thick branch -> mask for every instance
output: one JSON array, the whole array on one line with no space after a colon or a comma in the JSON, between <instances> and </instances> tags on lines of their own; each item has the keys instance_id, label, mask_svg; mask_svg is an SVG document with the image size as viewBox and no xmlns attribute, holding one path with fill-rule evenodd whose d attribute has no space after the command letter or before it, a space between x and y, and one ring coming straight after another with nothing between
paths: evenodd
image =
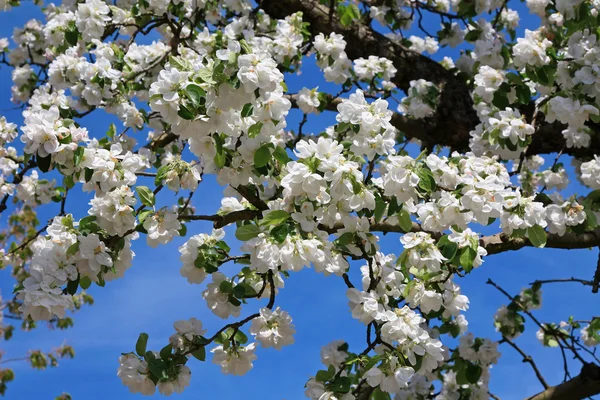
<instances>
[{"instance_id":1,"label":"thick branch","mask_svg":"<svg viewBox=\"0 0 600 400\"><path fill-rule=\"evenodd\" d=\"M600 393L600 367L595 364L589 363L583 365L581 372L578 376L559 385L551 387L529 398L529 400L577 400L586 398Z\"/></svg>"},{"instance_id":2,"label":"thick branch","mask_svg":"<svg viewBox=\"0 0 600 400\"><path fill-rule=\"evenodd\" d=\"M568 249L579 249L595 247L600 245L600 229L596 231L582 234L568 233L562 236L555 234L547 234L547 242L545 247L551 248ZM529 246L533 246L527 238L509 238L505 233L501 233L481 238L480 242L483 247L485 247L489 254L495 254L507 251L516 250Z\"/></svg>"},{"instance_id":3,"label":"thick branch","mask_svg":"<svg viewBox=\"0 0 600 400\"><path fill-rule=\"evenodd\" d=\"M254 210L242 210L238 211L235 211L225 215L189 215L187 216L183 215L178 218L184 220L197 220L214 221L214 228L218 229L235 222L240 221L249 220L253 219L262 214L260 211Z\"/></svg>"},{"instance_id":4,"label":"thick branch","mask_svg":"<svg viewBox=\"0 0 600 400\"><path fill-rule=\"evenodd\" d=\"M449 147L454 150L463 151L469 148L470 131L474 129L479 121L474 110L469 88L462 78L447 70L438 63L425 56L415 52L373 30L366 21L356 20L348 28L342 25L336 13L331 14L330 9L318 0L263 0L260 5L270 16L282 19L294 12L301 11L305 21L310 23L310 29L313 35L320 33L327 35L334 32L344 35L347 44L346 51L350 59L366 58L370 55L376 55L391 60L398 71L393 82L405 92L409 87L409 81L423 79L435 83L441 90L441 97L435 116L420 120L394 120L394 125L408 137L418 139L430 146L436 144ZM565 146L565 140L561 132L567 127L557 122L547 123L542 116L537 119L537 129L526 155L557 153ZM600 135L592 135L591 145L587 148L566 148L564 153L580 158L591 158L595 154L600 153ZM595 132L600 132L600 125L589 122L586 124ZM530 114L536 108L533 101L523 111Z\"/></svg>"},{"instance_id":5,"label":"thick branch","mask_svg":"<svg viewBox=\"0 0 600 400\"><path fill-rule=\"evenodd\" d=\"M555 234L547 234L547 242L545 247L549 248L566 249L579 249L590 248L600 246L600 229L596 231L582 234L568 233L562 236ZM489 255L520 249L524 247L534 247L527 238L512 238L503 233L499 233L491 236L485 236L480 239L480 245L486 249ZM185 220L202 220L213 221L216 229L238 221L250 220L260 216L262 213L257 210L240 210L222 216L218 215L203 215L181 216L180 219ZM386 222L376 222L370 219L370 232L395 233L406 233L400 226ZM340 222L330 227L320 224L317 228L326 232L332 234L344 229L344 224ZM245 187L238 187L238 189L242 188L246 198L251 197L261 208L265 206L263 202L257 198ZM414 232L421 232L425 230L417 223L413 221L411 231ZM433 237L437 239L442 236L440 233L432 232L428 232Z\"/></svg>"},{"instance_id":6,"label":"thick branch","mask_svg":"<svg viewBox=\"0 0 600 400\"><path fill-rule=\"evenodd\" d=\"M413 51L375 31L366 22L356 20L348 27L344 27L335 13L330 17L329 8L321 4L319 0L263 0L260 5L271 17L284 18L294 12L302 11L304 20L310 23L310 29L314 36L319 33L327 35L333 32L343 34L347 43L346 52L351 59L366 58L370 55L377 55L391 60L398 71L393 83L406 92L412 80L425 79L436 84L442 91L439 107L434 117L419 121L406 120L400 129L409 137L416 138L431 144L446 145L459 150L468 149L469 132L474 128L478 121L468 87L465 82L433 60Z\"/></svg>"}]
</instances>

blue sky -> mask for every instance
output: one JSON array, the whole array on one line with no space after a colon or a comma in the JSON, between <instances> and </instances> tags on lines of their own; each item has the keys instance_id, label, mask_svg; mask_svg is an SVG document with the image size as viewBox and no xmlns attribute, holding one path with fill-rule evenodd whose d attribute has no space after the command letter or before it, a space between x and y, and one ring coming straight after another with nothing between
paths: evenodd
<instances>
[{"instance_id":1,"label":"blue sky","mask_svg":"<svg viewBox=\"0 0 600 400\"><path fill-rule=\"evenodd\" d=\"M179 274L180 266L178 248L184 241L182 237L157 249L148 249L143 238L134 243L135 258L132 267L121 280L110 282L103 288L94 286L89 290L96 302L74 315L75 326L65 331L50 331L42 327L30 332L17 332L12 340L0 343L0 349L9 358L21 356L32 348L47 351L64 342L75 347L76 359L62 361L60 367L41 372L33 370L25 363L10 364L17 374L6 395L6 399L51 399L63 392L71 393L74 399L134 399L142 396L130 394L116 376L119 354L133 350L140 331L150 334L149 348L160 349L172 334L174 321L194 317L201 319L211 333L226 323L208 311L201 296L204 285L190 285ZM296 344L280 351L259 349L254 369L244 377L223 376L218 366L191 360L192 376L191 387L177 399L304 399L303 383L320 368L319 351L322 346L335 339L346 339L353 350L360 351L365 347L365 327L350 316L345 295L346 288L340 278L322 276L309 268L292 275L278 295L276 303L291 314L297 329ZM475 335L499 339L493 328L493 313L508 300L485 283L489 277L514 294L534 280L576 276L587 279L593 277L598 251L582 250L573 251L525 249L485 258L485 263L466 278L456 280L472 303L467 315L470 329ZM596 310L592 305L596 301L589 289L569 284L544 286L543 309L535 314L544 322L560 322L574 313L577 319L589 319ZM541 388L531 370L511 348L503 347L501 362L492 369L491 392L504 399L519 399L538 392ZM527 331L516 341L534 357L549 383L556 384L562 379L560 350L544 349L535 337L536 327L528 322ZM218 210L222 190L211 176L207 176L194 197L194 205L203 213L208 214ZM13 27L22 26L29 18L40 18L40 11L27 1L23 6L8 13L0 13L0 37L11 37ZM21 124L20 112L10 101L10 71L3 66L0 70L0 113L10 121ZM285 78L291 91L319 84L322 90L333 86L325 84L313 61L305 62L302 75ZM74 191L68 194L67 211L80 218L87 213L89 196ZM102 135L114 119L103 114L92 114L83 122L93 136ZM312 118L304 131L317 132L332 122L334 114L327 113ZM385 252L401 253L397 234L382 237L382 247ZM7 271L0 271L0 290L8 297L12 291L12 281ZM188 224L188 235L211 231L210 223L195 222ZM40 209L40 220L44 221L58 212L58 204L52 204ZM261 307L259 301L244 306L242 317ZM292 113L287 126L297 128L298 114ZM228 265L221 269L226 274L234 274L238 266ZM230 227L226 232L235 250L237 244ZM453 53L442 49L436 58ZM526 11L519 5L521 17L526 18ZM7 216L3 214L0 224L5 225ZM138 134L141 143L146 134ZM534 22L526 19L525 26Z\"/></svg>"}]
</instances>

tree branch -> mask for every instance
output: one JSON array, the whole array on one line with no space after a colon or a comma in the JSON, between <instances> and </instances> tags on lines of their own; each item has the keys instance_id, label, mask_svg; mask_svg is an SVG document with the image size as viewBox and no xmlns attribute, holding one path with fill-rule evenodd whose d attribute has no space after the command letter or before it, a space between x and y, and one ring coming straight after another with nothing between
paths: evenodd
<instances>
[{"instance_id":1,"label":"tree branch","mask_svg":"<svg viewBox=\"0 0 600 400\"><path fill-rule=\"evenodd\" d=\"M431 59L413 51L375 31L367 21L356 20L348 27L342 25L337 14L333 14L330 21L330 8L324 5L318 0L262 0L261 7L270 16L282 19L294 12L301 11L303 15L303 20L310 23L309 29L313 35L320 33L327 35L334 32L344 35L348 45L345 50L350 59L366 58L370 55L376 55L391 60L398 71L393 82L404 91L408 89L411 80L425 79L437 85L441 90L441 96L435 115L418 121L407 119L402 127L393 124L408 137L421 140L431 146L435 144L449 147L454 150L464 151L469 149L470 133L480 121L473 108L473 103L468 86L464 80ZM567 127L559 122L548 123L541 114L537 119L536 130L526 155L557 153L566 146L562 131ZM600 152L600 135L592 135L590 148L568 148L563 152L578 158L590 158ZM600 125L589 121L586 125L595 132L600 132ZM533 101L523 109L530 114L536 108Z\"/></svg>"},{"instance_id":2,"label":"tree branch","mask_svg":"<svg viewBox=\"0 0 600 400\"><path fill-rule=\"evenodd\" d=\"M502 341L508 344L516 350L523 358L523 362L529 363L534 371L538 379L544 388L544 389L548 389L549 387L540 371L539 370L536 364L531 356L527 354L517 345L508 338L507 337L503 337Z\"/></svg>"},{"instance_id":3,"label":"tree branch","mask_svg":"<svg viewBox=\"0 0 600 400\"><path fill-rule=\"evenodd\" d=\"M436 61L411 50L375 31L366 22L355 20L348 28L342 25L337 14L333 15L330 23L330 9L318 0L263 0L260 5L271 17L284 18L294 12L302 11L303 20L310 23L309 29L313 35L320 33L327 35L333 32L343 34L348 45L345 50L350 59L366 58L370 55L377 55L391 60L398 71L393 81L402 91L407 91L412 80L425 79L437 85L441 90L440 102L435 116L417 121L407 119L400 129L409 137L419 139L426 142L449 146L458 150L468 150L469 132L479 123L468 88L464 81L458 78Z\"/></svg>"},{"instance_id":4,"label":"tree branch","mask_svg":"<svg viewBox=\"0 0 600 400\"><path fill-rule=\"evenodd\" d=\"M543 391L529 398L529 400L577 400L586 398L600 393L600 367L592 363L586 363L583 366L579 375L574 378L556 386L550 387Z\"/></svg>"},{"instance_id":5,"label":"tree branch","mask_svg":"<svg viewBox=\"0 0 600 400\"><path fill-rule=\"evenodd\" d=\"M215 229L218 229L235 222L249 220L251 220L263 214L257 210L239 210L223 215L185 215L179 216L179 219L191 221L196 220L212 221L215 223L213 225Z\"/></svg>"},{"instance_id":6,"label":"tree branch","mask_svg":"<svg viewBox=\"0 0 600 400\"><path fill-rule=\"evenodd\" d=\"M600 245L600 230L581 234L567 233L562 236L555 234L547 233L547 242L545 247L549 248L570 249L578 249L591 248ZM482 237L480 243L488 252L488 254L495 254L507 251L518 250L524 247L528 247L533 246L528 238L511 238L502 232L494 235Z\"/></svg>"}]
</instances>

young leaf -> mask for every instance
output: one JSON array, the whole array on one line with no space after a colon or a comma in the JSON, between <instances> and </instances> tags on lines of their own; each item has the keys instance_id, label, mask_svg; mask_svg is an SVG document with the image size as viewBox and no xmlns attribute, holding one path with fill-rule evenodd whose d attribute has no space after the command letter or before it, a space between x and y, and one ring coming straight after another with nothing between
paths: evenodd
<instances>
[{"instance_id":1,"label":"young leaf","mask_svg":"<svg viewBox=\"0 0 600 400\"><path fill-rule=\"evenodd\" d=\"M148 334L144 333L141 333L138 338L137 342L136 343L136 352L140 357L144 357L146 353L146 350L148 338Z\"/></svg>"},{"instance_id":2,"label":"young leaf","mask_svg":"<svg viewBox=\"0 0 600 400\"><path fill-rule=\"evenodd\" d=\"M77 242L67 248L67 252L66 254L71 256L76 254L79 250L79 243Z\"/></svg>"},{"instance_id":3,"label":"young leaf","mask_svg":"<svg viewBox=\"0 0 600 400\"><path fill-rule=\"evenodd\" d=\"M47 172L51 169L52 157L53 156L49 155L45 157L37 157L37 164L39 169L43 172Z\"/></svg>"},{"instance_id":4,"label":"young leaf","mask_svg":"<svg viewBox=\"0 0 600 400\"><path fill-rule=\"evenodd\" d=\"M466 247L461 250L461 252L459 260L464 269L467 273L471 271L473 268L473 264L475 257L476 259L477 254L476 250L470 247Z\"/></svg>"},{"instance_id":5,"label":"young leaf","mask_svg":"<svg viewBox=\"0 0 600 400\"><path fill-rule=\"evenodd\" d=\"M195 117L191 110L190 110L182 104L180 104L178 112L178 115L182 118L186 120L193 120Z\"/></svg>"},{"instance_id":6,"label":"young leaf","mask_svg":"<svg viewBox=\"0 0 600 400\"><path fill-rule=\"evenodd\" d=\"M410 232L412 228L412 222L410 218L410 214L405 210L403 209L399 212L398 217L398 222L401 229L405 232Z\"/></svg>"},{"instance_id":7,"label":"young leaf","mask_svg":"<svg viewBox=\"0 0 600 400\"><path fill-rule=\"evenodd\" d=\"M245 118L251 116L253 111L253 107L251 103L248 103L244 105L244 106L241 113L241 116Z\"/></svg>"},{"instance_id":8,"label":"young leaf","mask_svg":"<svg viewBox=\"0 0 600 400\"><path fill-rule=\"evenodd\" d=\"M201 361L205 361L206 357L206 351L205 347L202 347L195 351L191 354L197 359Z\"/></svg>"},{"instance_id":9,"label":"young leaf","mask_svg":"<svg viewBox=\"0 0 600 400\"><path fill-rule=\"evenodd\" d=\"M286 164L291 160L285 149L282 147L277 146L274 151L273 153L273 157L282 164Z\"/></svg>"},{"instance_id":10,"label":"young leaf","mask_svg":"<svg viewBox=\"0 0 600 400\"><path fill-rule=\"evenodd\" d=\"M547 237L545 230L539 225L534 225L534 226L527 228L527 235L531 243L536 247L543 247L546 245Z\"/></svg>"},{"instance_id":11,"label":"young leaf","mask_svg":"<svg viewBox=\"0 0 600 400\"><path fill-rule=\"evenodd\" d=\"M80 164L83 159L84 149L83 147L78 147L74 152L74 165L77 166Z\"/></svg>"},{"instance_id":12,"label":"young leaf","mask_svg":"<svg viewBox=\"0 0 600 400\"><path fill-rule=\"evenodd\" d=\"M288 212L281 210L276 210L269 212L260 222L260 226L278 225L286 221L290 216Z\"/></svg>"},{"instance_id":13,"label":"young leaf","mask_svg":"<svg viewBox=\"0 0 600 400\"><path fill-rule=\"evenodd\" d=\"M376 222L380 222L385 212L386 208L387 205L383 199L379 198L376 200L376 204L374 212L374 217L376 221Z\"/></svg>"},{"instance_id":14,"label":"young leaf","mask_svg":"<svg viewBox=\"0 0 600 400\"><path fill-rule=\"evenodd\" d=\"M458 248L457 244L453 242L448 241L442 248L441 251L442 254L446 259L451 260L453 259L457 252Z\"/></svg>"},{"instance_id":15,"label":"young leaf","mask_svg":"<svg viewBox=\"0 0 600 400\"><path fill-rule=\"evenodd\" d=\"M71 295L74 295L77 291L77 289L79 285L79 279L77 279L73 281L71 280L69 280L67 284L67 293Z\"/></svg>"},{"instance_id":16,"label":"young leaf","mask_svg":"<svg viewBox=\"0 0 600 400\"><path fill-rule=\"evenodd\" d=\"M160 357L165 360L168 360L172 352L172 345L170 342L169 344L162 348L159 354L160 354Z\"/></svg>"},{"instance_id":17,"label":"young leaf","mask_svg":"<svg viewBox=\"0 0 600 400\"><path fill-rule=\"evenodd\" d=\"M262 122L258 122L249 127L248 132L248 136L251 138L253 138L257 136L260 132L262 128L263 124Z\"/></svg>"},{"instance_id":18,"label":"young leaf","mask_svg":"<svg viewBox=\"0 0 600 400\"><path fill-rule=\"evenodd\" d=\"M355 237L354 233L350 232L345 232L336 240L337 244L342 245L347 245L353 242L355 238Z\"/></svg>"},{"instance_id":19,"label":"young leaf","mask_svg":"<svg viewBox=\"0 0 600 400\"><path fill-rule=\"evenodd\" d=\"M68 44L72 46L76 46L78 41L78 31L76 30L67 29L65 32L65 39Z\"/></svg>"},{"instance_id":20,"label":"young leaf","mask_svg":"<svg viewBox=\"0 0 600 400\"><path fill-rule=\"evenodd\" d=\"M473 384L476 384L479 380L482 374L482 369L480 366L473 364L469 363L469 364L466 369L466 377L469 382Z\"/></svg>"},{"instance_id":21,"label":"young leaf","mask_svg":"<svg viewBox=\"0 0 600 400\"><path fill-rule=\"evenodd\" d=\"M258 149L256 151L254 157L254 163L256 168L260 168L268 164L271 159L271 153L269 148L263 145Z\"/></svg>"},{"instance_id":22,"label":"young leaf","mask_svg":"<svg viewBox=\"0 0 600 400\"><path fill-rule=\"evenodd\" d=\"M186 95L190 100L194 106L194 107L198 107L201 104L202 100L206 95L205 91L200 87L196 85L192 84L189 84L185 89L185 93Z\"/></svg>"},{"instance_id":23,"label":"young leaf","mask_svg":"<svg viewBox=\"0 0 600 400\"><path fill-rule=\"evenodd\" d=\"M278 243L282 244L285 240L289 232L289 229L287 224L282 224L275 227L271 230L271 235Z\"/></svg>"},{"instance_id":24,"label":"young leaf","mask_svg":"<svg viewBox=\"0 0 600 400\"><path fill-rule=\"evenodd\" d=\"M238 240L243 241L247 241L257 236L261 232L259 227L255 225L249 224L247 225L243 225L238 228L235 233L235 236Z\"/></svg>"},{"instance_id":25,"label":"young leaf","mask_svg":"<svg viewBox=\"0 0 600 400\"><path fill-rule=\"evenodd\" d=\"M155 202L155 196L154 194L148 187L144 186L138 186L137 188L136 186L136 191L142 203L143 204L150 207L154 206Z\"/></svg>"},{"instance_id":26,"label":"young leaf","mask_svg":"<svg viewBox=\"0 0 600 400\"><path fill-rule=\"evenodd\" d=\"M91 281L90 278L86 277L81 277L79 284L82 289L84 290L88 289L91 285Z\"/></svg>"}]
</instances>

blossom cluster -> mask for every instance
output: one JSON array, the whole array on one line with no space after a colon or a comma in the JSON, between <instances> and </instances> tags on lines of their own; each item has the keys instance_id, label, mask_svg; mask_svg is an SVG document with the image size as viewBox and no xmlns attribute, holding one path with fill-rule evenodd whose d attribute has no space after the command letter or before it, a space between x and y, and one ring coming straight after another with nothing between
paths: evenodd
<instances>
[{"instance_id":1,"label":"blossom cluster","mask_svg":"<svg viewBox=\"0 0 600 400\"><path fill-rule=\"evenodd\" d=\"M182 278L199 287L207 308L219 319L237 318L210 334L199 319L177 320L165 346L158 351L147 350L148 335L142 332L133 351L120 355L117 375L131 392L147 395L181 393L191 384L190 358L206 361L209 356L224 374L243 375L252 370L260 348L279 350L294 343L297 326L277 301L287 279L308 268L344 282L350 315L367 328L367 349L353 349L342 339L323 347L320 358L325 367L306 383L306 397L317 400L351 400L366 387L382 398L455 400L459 398L487 398L491 367L499 361L498 342L468 333L469 298L460 290L459 278L479 271L488 255L525 246L539 247L592 235L600 217L600 156L589 153L596 140L592 124L600 123L600 72L598 62L597 2L527 0L527 8L541 18L541 25L516 38L520 15L500 0L407 2L340 2L329 16L325 33L307 11L276 17L277 8L244 0L120 1L86 0L44 7L44 22L33 20L14 30L14 49L0 38L0 62L12 67L11 101L23 106L21 127L0 116L0 210L15 208L8 221L13 230L1 234L1 266L12 265L17 284L10 310L29 325L41 320L67 325L69 312L79 308L84 290L123 277L134 261L133 241L144 235L150 249L173 242L198 220L213 223L211 234L194 231L179 248ZM526 317L541 306L541 283L535 282L497 311L493 322L504 342L524 334ZM538 338L544 346L557 347L568 337L589 348L600 344L600 322L596 317L583 325L575 321L539 324ZM221 206L214 214L196 213L197 198L205 195L203 182L210 174L223 189ZM403 32L424 12L440 15L442 24L436 35L405 37ZM325 82L304 84L296 94L288 89L291 73L302 73L311 57ZM563 147L550 167L538 153L549 126L559 131L551 138ZM468 105L469 119L455 132L443 126L456 99ZM102 136L84 118L100 109L115 121ZM68 195L79 188L88 198L84 216L71 212ZM307 135L305 123L318 114L332 122L317 135ZM442 46L470 48L455 59L430 60ZM381 48L364 50L348 38L356 34L381 39ZM58 215L39 231L36 210L55 206ZM569 179L570 168L558 160L564 153L587 156L574 158L575 179ZM402 250L385 251L382 235L392 234ZM570 192L576 179L592 191L583 197ZM432 77L408 68L411 61L416 69L434 65ZM434 144L451 145L457 136L465 142L448 150ZM500 230L495 236L483 236L484 226ZM288 125L298 115L302 118L297 130ZM254 313L244 313L255 302L262 304ZM497 12L493 21L478 15ZM377 24L392 32L379 35ZM19 138L22 151L10 145ZM154 41L138 39L151 33ZM442 144L433 142L443 132Z\"/></svg>"}]
</instances>

